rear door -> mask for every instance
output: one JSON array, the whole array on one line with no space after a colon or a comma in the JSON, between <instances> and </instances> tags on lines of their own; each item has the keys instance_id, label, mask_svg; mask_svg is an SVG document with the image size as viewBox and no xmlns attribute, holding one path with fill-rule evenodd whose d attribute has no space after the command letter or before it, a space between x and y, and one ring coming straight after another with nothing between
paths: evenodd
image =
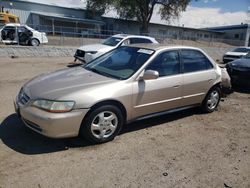
<instances>
[{"instance_id":1,"label":"rear door","mask_svg":"<svg viewBox=\"0 0 250 188\"><path fill-rule=\"evenodd\" d=\"M159 78L152 80L141 80L133 82L133 116L136 117L163 111L174 108L179 107L181 103L181 98L182 80L182 75L180 72L180 67L179 54L177 50L172 51L167 51L162 53L155 58L148 66L145 70L153 70L159 72Z\"/></svg>"},{"instance_id":2,"label":"rear door","mask_svg":"<svg viewBox=\"0 0 250 188\"><path fill-rule=\"evenodd\" d=\"M214 81L216 80L216 76L213 65L205 55L200 51L198 50L184 49L180 51L182 64L183 80L183 88L182 92L183 92L182 106L197 104L201 103L205 97L205 96L208 91L213 85Z\"/></svg>"}]
</instances>

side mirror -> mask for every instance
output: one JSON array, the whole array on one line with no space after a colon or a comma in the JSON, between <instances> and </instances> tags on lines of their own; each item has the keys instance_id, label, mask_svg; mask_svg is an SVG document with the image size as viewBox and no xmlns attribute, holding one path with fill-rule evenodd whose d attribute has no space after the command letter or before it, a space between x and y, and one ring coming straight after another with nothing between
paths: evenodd
<instances>
[{"instance_id":1,"label":"side mirror","mask_svg":"<svg viewBox=\"0 0 250 188\"><path fill-rule=\"evenodd\" d=\"M143 75L142 79L145 80L150 80L157 79L159 76L159 72L158 71L150 70L146 70Z\"/></svg>"}]
</instances>

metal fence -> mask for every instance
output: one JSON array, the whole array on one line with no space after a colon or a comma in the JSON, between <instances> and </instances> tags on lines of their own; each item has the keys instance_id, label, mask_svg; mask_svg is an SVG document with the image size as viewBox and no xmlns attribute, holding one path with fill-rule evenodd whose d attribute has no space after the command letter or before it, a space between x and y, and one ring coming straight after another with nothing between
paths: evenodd
<instances>
[{"instance_id":1,"label":"metal fence","mask_svg":"<svg viewBox=\"0 0 250 188\"><path fill-rule=\"evenodd\" d=\"M32 28L41 32L45 32L47 35L49 40L48 45L65 46L79 46L88 44L99 43L105 39L115 34L122 34L122 31L109 30L95 29L91 29L76 27L72 27L54 26L54 27L47 25L28 25ZM157 33L144 34L156 38L160 43L167 44L187 45L191 46L206 47L208 46L213 47L222 47L239 46L243 46L245 42L244 40L234 40L221 38L205 37L207 38L197 37L194 35L188 37L188 34L176 32L176 33L169 34L165 35ZM137 33L126 33L129 34L139 34Z\"/></svg>"}]
</instances>

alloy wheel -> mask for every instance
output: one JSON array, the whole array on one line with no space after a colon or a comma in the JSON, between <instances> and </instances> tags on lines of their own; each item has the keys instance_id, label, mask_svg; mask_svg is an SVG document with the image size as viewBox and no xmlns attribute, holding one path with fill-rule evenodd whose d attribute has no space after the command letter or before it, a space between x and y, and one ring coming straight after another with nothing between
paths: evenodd
<instances>
[{"instance_id":1,"label":"alloy wheel","mask_svg":"<svg viewBox=\"0 0 250 188\"><path fill-rule=\"evenodd\" d=\"M108 137L112 136L115 131L116 131L118 123L118 118L115 113L114 113L110 111L105 111L96 115L93 120L91 124L91 132L94 137L98 139L108 138Z\"/></svg>"}]
</instances>

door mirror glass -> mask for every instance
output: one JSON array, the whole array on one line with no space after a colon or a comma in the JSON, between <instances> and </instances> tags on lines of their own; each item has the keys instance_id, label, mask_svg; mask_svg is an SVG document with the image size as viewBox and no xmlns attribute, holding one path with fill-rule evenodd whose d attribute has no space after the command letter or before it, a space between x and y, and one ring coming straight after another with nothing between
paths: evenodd
<instances>
[{"instance_id":1,"label":"door mirror glass","mask_svg":"<svg viewBox=\"0 0 250 188\"><path fill-rule=\"evenodd\" d=\"M146 70L143 75L143 80L151 80L156 79L160 76L159 75L158 71L150 70Z\"/></svg>"}]
</instances>

